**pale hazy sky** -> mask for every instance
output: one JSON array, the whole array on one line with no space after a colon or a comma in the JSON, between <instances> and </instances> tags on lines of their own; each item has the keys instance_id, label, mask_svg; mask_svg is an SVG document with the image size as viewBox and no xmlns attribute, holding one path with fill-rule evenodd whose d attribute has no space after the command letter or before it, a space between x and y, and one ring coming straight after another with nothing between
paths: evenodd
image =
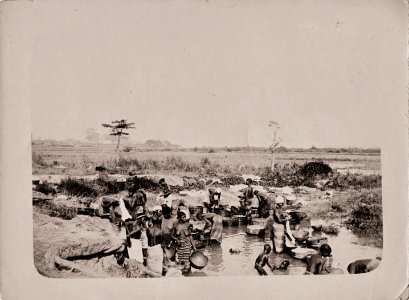
<instances>
[{"instance_id":1,"label":"pale hazy sky","mask_svg":"<svg viewBox=\"0 0 409 300\"><path fill-rule=\"evenodd\" d=\"M60 139L72 138L83 139L87 128L96 128L102 134L109 132L100 124L117 119L126 119L136 123L137 130L131 131L131 138L137 141L160 139L185 146L266 146L269 142L268 120L279 121L284 145L290 147L349 147L379 147L386 108L396 100L395 85L405 74L406 69L404 65L405 44L401 37L405 32L406 10L402 10L402 1L321 0L307 1L245 1L241 0L201 1L146 1L120 1L93 9L76 1L61 3L61 14L48 15L42 12L41 5L35 6L44 21L36 27L37 36L32 51L32 123L33 137Z\"/></svg>"}]
</instances>

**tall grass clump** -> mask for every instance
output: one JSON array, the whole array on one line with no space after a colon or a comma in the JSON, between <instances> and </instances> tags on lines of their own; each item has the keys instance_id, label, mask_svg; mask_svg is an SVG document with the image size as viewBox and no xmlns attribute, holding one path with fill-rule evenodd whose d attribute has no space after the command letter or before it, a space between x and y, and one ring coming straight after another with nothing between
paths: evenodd
<instances>
[{"instance_id":1,"label":"tall grass clump","mask_svg":"<svg viewBox=\"0 0 409 300\"><path fill-rule=\"evenodd\" d=\"M64 205L55 204L55 203L49 200L43 199L38 201L33 202L33 206L34 205L39 208L41 212L52 217L63 218L61 219L69 220L73 218L77 215L77 209L73 207L68 207Z\"/></svg>"},{"instance_id":2,"label":"tall grass clump","mask_svg":"<svg viewBox=\"0 0 409 300\"><path fill-rule=\"evenodd\" d=\"M118 167L126 169L132 168L137 169L141 169L145 167L143 163L137 159L135 158L126 158L120 157L118 164ZM112 168L115 166L116 162L117 161L111 160L106 163L108 167L108 168Z\"/></svg>"},{"instance_id":3,"label":"tall grass clump","mask_svg":"<svg viewBox=\"0 0 409 300\"><path fill-rule=\"evenodd\" d=\"M298 164L294 163L290 164L281 164L283 165L276 164L274 172L273 173L269 167L264 167L260 168L260 175L264 180L263 184L269 186L283 187L284 186L300 186L302 185L310 187L315 187L314 176L310 177L303 175L300 171L302 166Z\"/></svg>"},{"instance_id":4,"label":"tall grass clump","mask_svg":"<svg viewBox=\"0 0 409 300\"><path fill-rule=\"evenodd\" d=\"M90 182L83 179L78 179L68 178L62 180L59 185L59 189L65 194L73 196L86 197L95 197L99 194L97 190L94 185Z\"/></svg>"},{"instance_id":5,"label":"tall grass clump","mask_svg":"<svg viewBox=\"0 0 409 300\"><path fill-rule=\"evenodd\" d=\"M111 179L100 177L99 178L95 180L94 188L97 192L99 194L115 194L125 189L125 183L121 183L117 182L116 181L115 179Z\"/></svg>"},{"instance_id":6,"label":"tall grass clump","mask_svg":"<svg viewBox=\"0 0 409 300\"><path fill-rule=\"evenodd\" d=\"M378 189L369 189L360 191L352 194L348 200L352 204L349 218L347 223L352 230L357 233L361 233L367 235L372 236L381 240L383 235L382 206L382 191L379 187Z\"/></svg>"},{"instance_id":7,"label":"tall grass clump","mask_svg":"<svg viewBox=\"0 0 409 300\"><path fill-rule=\"evenodd\" d=\"M51 184L46 181L44 181L44 182L37 185L36 186L34 190L38 192L40 192L46 195L52 194L52 195L56 194L56 191L52 184Z\"/></svg>"},{"instance_id":8,"label":"tall grass clump","mask_svg":"<svg viewBox=\"0 0 409 300\"><path fill-rule=\"evenodd\" d=\"M346 173L348 174L343 174L336 172L331 178L331 187L337 189L343 190L352 188L357 190L366 189L381 188L382 184L382 176L375 174L368 175L354 174Z\"/></svg>"},{"instance_id":9,"label":"tall grass clump","mask_svg":"<svg viewBox=\"0 0 409 300\"><path fill-rule=\"evenodd\" d=\"M196 171L199 169L197 165L193 163L188 162L184 160L181 157L169 156L163 161L162 165L163 169L168 170L173 170L189 172Z\"/></svg>"}]
</instances>

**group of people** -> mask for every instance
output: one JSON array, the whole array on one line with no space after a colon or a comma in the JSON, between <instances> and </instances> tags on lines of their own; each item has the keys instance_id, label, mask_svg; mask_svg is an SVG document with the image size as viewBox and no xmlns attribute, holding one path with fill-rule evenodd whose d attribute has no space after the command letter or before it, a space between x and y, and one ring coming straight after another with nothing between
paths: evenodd
<instances>
[{"instance_id":1,"label":"group of people","mask_svg":"<svg viewBox=\"0 0 409 300\"><path fill-rule=\"evenodd\" d=\"M244 214L248 225L252 225L252 215L253 209L256 208L258 217L261 218L267 219L266 224L266 231L272 242L272 250L277 253L282 253L285 239L286 236L294 242L294 240L289 229L289 223L290 217L284 213L283 208L285 201L283 196L277 196L272 193L268 193L256 190L253 189L251 178L246 180L247 187L242 190L242 194L238 196L240 199L240 207L232 207L231 209L233 214ZM255 208L254 206L254 202L259 203ZM254 201L255 197L259 201Z\"/></svg>"},{"instance_id":2,"label":"group of people","mask_svg":"<svg viewBox=\"0 0 409 300\"><path fill-rule=\"evenodd\" d=\"M143 240L143 236L146 234L146 243L142 243L143 263L149 265L149 257L151 253L159 253L152 250L161 248L161 273L164 277L171 266L177 264L181 266L181 270L184 275L190 273L190 255L196 248L192 238L192 225L188 222L189 216L189 209L181 203L178 207L174 208L171 194L171 190L163 178L159 182L161 189L158 199L161 205L155 207L147 214L145 207L134 214L131 213L133 219L125 221L125 224L130 223L138 230L127 230L128 234L128 239L132 237ZM130 193L129 197L134 198L142 190L134 185L132 190L137 190L135 195ZM133 209L133 207L126 207L128 211ZM136 250L140 252L140 247ZM135 231L136 235L133 235Z\"/></svg>"},{"instance_id":3,"label":"group of people","mask_svg":"<svg viewBox=\"0 0 409 300\"><path fill-rule=\"evenodd\" d=\"M275 209L276 199L275 195L270 193L261 192L253 188L252 184L252 180L250 178L246 180L247 187L241 190L242 194L238 196L240 200L240 207L233 206L231 209L233 214L244 214L246 217L247 224L252 224L252 213L254 208L256 208L258 216L262 218L266 218L270 215L270 211ZM255 201L256 198L259 201Z\"/></svg>"},{"instance_id":4,"label":"group of people","mask_svg":"<svg viewBox=\"0 0 409 300\"><path fill-rule=\"evenodd\" d=\"M307 266L304 275L323 275L332 274L334 270L332 268L333 263L332 250L328 244L322 244L319 249L318 253L306 258ZM273 271L277 269L285 270L289 265L289 261L284 259L280 265L272 265L269 260L269 255L272 249L270 245L266 244L262 253L257 258L255 264L255 269L258 271L259 275L268 275L264 268L266 265ZM359 259L349 264L347 268L348 273L353 274L366 273L375 270L379 265L382 257L378 256L374 259Z\"/></svg>"},{"instance_id":5,"label":"group of people","mask_svg":"<svg viewBox=\"0 0 409 300\"><path fill-rule=\"evenodd\" d=\"M328 244L322 244L319 250L319 253L315 254L310 257L306 259L307 263L307 267L304 275L311 275L330 274L332 266L332 258L331 254L332 250ZM285 259L278 265L272 264L270 263L269 256L272 251L272 247L268 244L265 244L264 247L263 252L260 253L256 259L255 264L255 268L259 274L259 275L264 276L268 275L264 268L267 265L272 271L277 270L286 270L290 264L289 260Z\"/></svg>"},{"instance_id":6,"label":"group of people","mask_svg":"<svg viewBox=\"0 0 409 300\"><path fill-rule=\"evenodd\" d=\"M124 225L126 233L126 247L123 257L134 258L163 276L165 276L172 266L180 269L184 276L191 272L190 256L196 249L196 244L200 241L221 243L222 237L222 217L215 213L209 212L199 212L192 217L188 208L180 201L174 201L171 189L163 178L159 180L160 192L157 199L160 205L154 207L148 211L146 208L147 198L146 192L139 187L138 180L134 178L132 185L128 190L128 196L117 198L104 196L99 199L97 213L101 217L106 217L120 228ZM193 218L203 222L205 227L201 230L194 229L192 224L188 221ZM219 193L220 200L220 190L215 189L215 194ZM161 257L160 262L158 258L159 248ZM212 201L212 205L217 204Z\"/></svg>"},{"instance_id":7,"label":"group of people","mask_svg":"<svg viewBox=\"0 0 409 300\"><path fill-rule=\"evenodd\" d=\"M158 196L159 205L155 207L148 212L146 208L147 197L146 192L138 187L138 181L134 180L132 185L128 190L128 196L118 199L111 197L101 197L97 212L102 217L107 217L120 228L125 224L126 234L126 248L124 252L124 257L135 258L164 277L172 266L179 268L184 276L191 272L191 266L190 257L201 241L221 243L222 239L222 217L216 213L220 205L222 191L219 185L209 188L209 201L205 208L205 212L199 212L191 216L188 207L172 198L172 191L163 177L159 182L161 190ZM247 186L239 196L240 200L240 207L231 207L232 214L244 214L248 224L252 224L253 199L257 197L258 203L257 211L259 217L267 219L265 228L271 240L271 245L267 243L255 262L255 268L260 275L268 275L264 269L266 265L272 270L285 270L289 265L289 260L284 260L277 265L269 263L269 256L271 252L279 253L283 252L286 240L294 241L289 228L289 217L283 210L285 199L281 196L254 190L251 179L247 179ZM332 261L331 248L328 244L322 244L317 254L313 255L308 259L305 274L323 274L331 272ZM362 273L370 271L378 265L380 261L366 260L352 262L348 267L348 273ZM191 219L204 223L204 227L200 230L195 228L189 220Z\"/></svg>"}]
</instances>

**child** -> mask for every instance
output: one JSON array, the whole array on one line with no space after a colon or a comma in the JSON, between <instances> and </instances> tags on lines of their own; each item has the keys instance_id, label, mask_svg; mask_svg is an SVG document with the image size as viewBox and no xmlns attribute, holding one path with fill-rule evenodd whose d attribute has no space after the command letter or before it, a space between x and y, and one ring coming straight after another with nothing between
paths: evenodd
<instances>
[{"instance_id":1,"label":"child","mask_svg":"<svg viewBox=\"0 0 409 300\"><path fill-rule=\"evenodd\" d=\"M303 274L308 275L312 274L314 275L318 275L322 274L323 271L330 272L330 270L326 269L324 269L325 264L327 261L327 259L332 260L331 251L332 251L331 247L327 244L323 244L320 248L320 252L318 254L312 255L308 261L307 268L306 272Z\"/></svg>"},{"instance_id":2,"label":"child","mask_svg":"<svg viewBox=\"0 0 409 300\"><path fill-rule=\"evenodd\" d=\"M279 265L273 265L273 270L287 270L287 269L290 264L289 260L285 260L287 259L283 260Z\"/></svg>"},{"instance_id":3,"label":"child","mask_svg":"<svg viewBox=\"0 0 409 300\"><path fill-rule=\"evenodd\" d=\"M264 276L268 275L264 269L264 267L266 264L271 268L269 269L274 270L274 268L269 262L268 255L269 255L271 251L271 247L269 244L265 244L264 246L264 250L257 258L255 264L255 269L258 271L259 275Z\"/></svg>"}]
</instances>

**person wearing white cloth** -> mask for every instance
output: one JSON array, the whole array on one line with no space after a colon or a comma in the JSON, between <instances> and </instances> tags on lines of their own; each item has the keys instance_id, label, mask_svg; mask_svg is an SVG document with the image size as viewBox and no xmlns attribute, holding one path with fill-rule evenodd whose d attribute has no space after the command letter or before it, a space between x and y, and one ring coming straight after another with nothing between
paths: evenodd
<instances>
[{"instance_id":1,"label":"person wearing white cloth","mask_svg":"<svg viewBox=\"0 0 409 300\"><path fill-rule=\"evenodd\" d=\"M285 232L293 244L295 240L291 233L289 229L289 217L285 215L282 209L284 205L284 197L278 196L275 200L276 204L272 215L271 222L267 221L268 225L272 230L273 244L273 248L276 253L281 253L283 250L285 238Z\"/></svg>"},{"instance_id":2,"label":"person wearing white cloth","mask_svg":"<svg viewBox=\"0 0 409 300\"><path fill-rule=\"evenodd\" d=\"M125 206L124 201L122 196L120 199L120 204L119 204L122 214L121 218L124 222L129 219L132 219L132 217L129 213Z\"/></svg>"},{"instance_id":3,"label":"person wearing white cloth","mask_svg":"<svg viewBox=\"0 0 409 300\"><path fill-rule=\"evenodd\" d=\"M146 266L147 262L148 252L148 248L147 225L145 219L144 221L145 216L139 216L137 221L133 221L134 225L134 229L127 234L128 242L128 252L129 258L134 259L142 263Z\"/></svg>"},{"instance_id":4,"label":"person wearing white cloth","mask_svg":"<svg viewBox=\"0 0 409 300\"><path fill-rule=\"evenodd\" d=\"M209 194L210 206L212 208L218 208L220 203L221 193L221 188L219 187L210 187L208 190Z\"/></svg>"}]
</instances>

